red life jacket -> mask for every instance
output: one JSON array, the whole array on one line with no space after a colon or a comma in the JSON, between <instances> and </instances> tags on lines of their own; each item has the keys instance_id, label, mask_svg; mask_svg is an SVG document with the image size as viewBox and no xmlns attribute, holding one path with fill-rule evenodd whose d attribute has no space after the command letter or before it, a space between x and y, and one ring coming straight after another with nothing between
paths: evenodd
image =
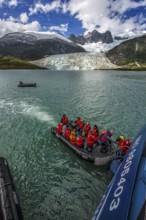
<instances>
[{"instance_id":1,"label":"red life jacket","mask_svg":"<svg viewBox=\"0 0 146 220\"><path fill-rule=\"evenodd\" d=\"M62 132L62 125L63 124L59 123L57 129L58 134L61 134Z\"/></svg>"},{"instance_id":2,"label":"red life jacket","mask_svg":"<svg viewBox=\"0 0 146 220\"><path fill-rule=\"evenodd\" d=\"M84 125L84 122L81 120L80 119L79 125L78 125L80 129L83 129Z\"/></svg>"},{"instance_id":3,"label":"red life jacket","mask_svg":"<svg viewBox=\"0 0 146 220\"><path fill-rule=\"evenodd\" d=\"M87 139L87 145L91 147L93 147L94 141L95 143L94 137L92 133L89 133Z\"/></svg>"},{"instance_id":4,"label":"red life jacket","mask_svg":"<svg viewBox=\"0 0 146 220\"><path fill-rule=\"evenodd\" d=\"M61 121L63 124L67 124L68 122L68 118L64 116L63 116Z\"/></svg>"},{"instance_id":5,"label":"red life jacket","mask_svg":"<svg viewBox=\"0 0 146 220\"><path fill-rule=\"evenodd\" d=\"M94 127L92 129L92 133L95 134L99 134L99 132L98 128Z\"/></svg>"},{"instance_id":6,"label":"red life jacket","mask_svg":"<svg viewBox=\"0 0 146 220\"><path fill-rule=\"evenodd\" d=\"M107 130L105 130L101 132L103 133L100 134L100 140L104 142L106 142L108 139L105 137L109 135L107 135Z\"/></svg>"},{"instance_id":7,"label":"red life jacket","mask_svg":"<svg viewBox=\"0 0 146 220\"><path fill-rule=\"evenodd\" d=\"M81 119L76 119L75 122L77 126L79 126Z\"/></svg>"},{"instance_id":8,"label":"red life jacket","mask_svg":"<svg viewBox=\"0 0 146 220\"><path fill-rule=\"evenodd\" d=\"M71 131L67 128L66 129L66 139L68 139L69 141L70 137Z\"/></svg>"},{"instance_id":9,"label":"red life jacket","mask_svg":"<svg viewBox=\"0 0 146 220\"><path fill-rule=\"evenodd\" d=\"M93 135L94 140L95 142L100 139L100 136L98 135Z\"/></svg>"},{"instance_id":10,"label":"red life jacket","mask_svg":"<svg viewBox=\"0 0 146 220\"><path fill-rule=\"evenodd\" d=\"M125 155L129 149L129 147L130 147L132 143L125 139L119 142L117 142L117 143L119 147Z\"/></svg>"},{"instance_id":11,"label":"red life jacket","mask_svg":"<svg viewBox=\"0 0 146 220\"><path fill-rule=\"evenodd\" d=\"M78 138L77 136L76 143L77 148L78 147L82 147L84 143L84 141L82 137L80 135Z\"/></svg>"},{"instance_id":12,"label":"red life jacket","mask_svg":"<svg viewBox=\"0 0 146 220\"><path fill-rule=\"evenodd\" d=\"M88 124L87 123L84 127L84 130L87 134L88 132L91 128L92 127Z\"/></svg>"}]
</instances>

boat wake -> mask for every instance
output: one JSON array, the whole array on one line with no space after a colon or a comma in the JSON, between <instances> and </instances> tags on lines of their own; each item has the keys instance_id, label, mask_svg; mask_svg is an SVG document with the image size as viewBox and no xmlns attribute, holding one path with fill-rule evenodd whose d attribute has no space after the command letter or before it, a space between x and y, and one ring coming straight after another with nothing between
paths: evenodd
<instances>
[{"instance_id":1,"label":"boat wake","mask_svg":"<svg viewBox=\"0 0 146 220\"><path fill-rule=\"evenodd\" d=\"M0 109L4 109L6 112L11 111L11 113L16 115L19 114L23 114L28 116L32 118L35 118L40 121L44 122L48 122L51 126L56 124L56 123L53 116L47 112L42 110L41 107L30 104L29 104L26 102L22 101L18 103L19 102L10 102L5 100L1 100L0 103Z\"/></svg>"},{"instance_id":2,"label":"boat wake","mask_svg":"<svg viewBox=\"0 0 146 220\"><path fill-rule=\"evenodd\" d=\"M38 119L38 120L43 122L47 122L52 125L56 124L55 123L55 121L52 115L51 115L47 112L46 111L42 111L40 107L38 106L34 106L24 102L21 102L20 107L21 105L22 110L22 114L24 114L30 116L30 117Z\"/></svg>"}]
</instances>

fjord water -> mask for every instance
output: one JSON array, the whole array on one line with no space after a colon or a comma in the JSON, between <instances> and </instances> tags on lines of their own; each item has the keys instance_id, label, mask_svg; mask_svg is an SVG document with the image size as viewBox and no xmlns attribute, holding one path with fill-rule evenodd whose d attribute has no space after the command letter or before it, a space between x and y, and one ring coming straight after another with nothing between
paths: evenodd
<instances>
[{"instance_id":1,"label":"fjord water","mask_svg":"<svg viewBox=\"0 0 146 220\"><path fill-rule=\"evenodd\" d=\"M146 72L102 71L83 71L56 72L43 70L35 71L4 71L0 70L0 130L1 134L0 143L0 155L5 157L8 161L15 185L18 193L21 206L25 220L86 220L90 219L95 211L106 188L112 177L106 167L96 167L92 164L79 158L54 136L50 133L50 128L56 125L60 120L62 113L64 113L71 119L75 119L77 115L81 117L86 121L97 124L100 130L106 128L114 130L114 138L122 134L128 137L134 137L146 122ZM35 88L17 88L19 80L26 82L36 82L38 86Z\"/></svg>"}]
</instances>

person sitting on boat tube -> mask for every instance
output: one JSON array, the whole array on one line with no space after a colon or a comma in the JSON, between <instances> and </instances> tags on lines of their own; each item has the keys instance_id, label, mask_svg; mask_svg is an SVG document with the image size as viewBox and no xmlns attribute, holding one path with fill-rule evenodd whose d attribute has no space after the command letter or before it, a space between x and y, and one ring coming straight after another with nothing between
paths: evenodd
<instances>
[{"instance_id":1,"label":"person sitting on boat tube","mask_svg":"<svg viewBox=\"0 0 146 220\"><path fill-rule=\"evenodd\" d=\"M18 84L23 85L23 82L21 81L18 82L20 83Z\"/></svg>"},{"instance_id":2,"label":"person sitting on boat tube","mask_svg":"<svg viewBox=\"0 0 146 220\"><path fill-rule=\"evenodd\" d=\"M62 134L62 130L63 124L61 123L59 123L57 127L57 130L58 134Z\"/></svg>"},{"instance_id":3,"label":"person sitting on boat tube","mask_svg":"<svg viewBox=\"0 0 146 220\"><path fill-rule=\"evenodd\" d=\"M65 137L66 137L66 124L63 124L62 129L62 136Z\"/></svg>"},{"instance_id":4,"label":"person sitting on boat tube","mask_svg":"<svg viewBox=\"0 0 146 220\"><path fill-rule=\"evenodd\" d=\"M80 119L81 121L80 117L77 117L75 121L77 127L78 125L79 127Z\"/></svg>"},{"instance_id":5,"label":"person sitting on boat tube","mask_svg":"<svg viewBox=\"0 0 146 220\"><path fill-rule=\"evenodd\" d=\"M68 140L70 140L70 136L71 132L68 125L67 127L66 125L66 131L65 138Z\"/></svg>"},{"instance_id":6,"label":"person sitting on boat tube","mask_svg":"<svg viewBox=\"0 0 146 220\"><path fill-rule=\"evenodd\" d=\"M93 146L95 142L93 133L90 131L88 132L87 141L87 147L88 145L87 149L88 151L92 151L93 150Z\"/></svg>"},{"instance_id":7,"label":"person sitting on boat tube","mask_svg":"<svg viewBox=\"0 0 146 220\"><path fill-rule=\"evenodd\" d=\"M79 129L81 133L83 129L85 124L83 120L80 120L79 125Z\"/></svg>"},{"instance_id":8,"label":"person sitting on boat tube","mask_svg":"<svg viewBox=\"0 0 146 220\"><path fill-rule=\"evenodd\" d=\"M64 125L66 125L68 123L68 119L65 114L63 114L61 119L61 123Z\"/></svg>"},{"instance_id":9,"label":"person sitting on boat tube","mask_svg":"<svg viewBox=\"0 0 146 220\"><path fill-rule=\"evenodd\" d=\"M124 136L119 136L118 138L117 136L116 142L118 146L122 151L122 154L124 155L128 152L130 145L131 147L132 142L131 142L127 140L126 139Z\"/></svg>"},{"instance_id":10,"label":"person sitting on boat tube","mask_svg":"<svg viewBox=\"0 0 146 220\"><path fill-rule=\"evenodd\" d=\"M84 129L81 133L81 135L85 140L85 138L87 135L87 134Z\"/></svg>"},{"instance_id":11,"label":"person sitting on boat tube","mask_svg":"<svg viewBox=\"0 0 146 220\"><path fill-rule=\"evenodd\" d=\"M90 124L91 123L87 122L84 127L83 130L84 130L86 135L87 135L91 128Z\"/></svg>"},{"instance_id":12,"label":"person sitting on boat tube","mask_svg":"<svg viewBox=\"0 0 146 220\"><path fill-rule=\"evenodd\" d=\"M102 153L106 153L107 151L107 149L110 143L114 141L111 139L111 137L113 134L113 130L109 131L111 130L105 130L103 131L102 131L99 137L99 140L102 146L101 151Z\"/></svg>"},{"instance_id":13,"label":"person sitting on boat tube","mask_svg":"<svg viewBox=\"0 0 146 220\"><path fill-rule=\"evenodd\" d=\"M79 126L81 122L81 118L79 117L77 117L75 121L75 125L77 125L75 127L78 132L80 130Z\"/></svg>"},{"instance_id":14,"label":"person sitting on boat tube","mask_svg":"<svg viewBox=\"0 0 146 220\"><path fill-rule=\"evenodd\" d=\"M95 141L96 145L99 145L99 141L100 137L99 134L95 133L95 134L92 132L94 140L94 143Z\"/></svg>"},{"instance_id":15,"label":"person sitting on boat tube","mask_svg":"<svg viewBox=\"0 0 146 220\"><path fill-rule=\"evenodd\" d=\"M70 143L72 144L76 144L76 132L74 128L70 135Z\"/></svg>"},{"instance_id":16,"label":"person sitting on boat tube","mask_svg":"<svg viewBox=\"0 0 146 220\"><path fill-rule=\"evenodd\" d=\"M99 130L97 125L95 124L92 129L92 133L95 135L99 135Z\"/></svg>"},{"instance_id":17,"label":"person sitting on boat tube","mask_svg":"<svg viewBox=\"0 0 146 220\"><path fill-rule=\"evenodd\" d=\"M84 140L82 136L78 134L76 140L76 146L80 148L83 147L84 143Z\"/></svg>"}]
</instances>

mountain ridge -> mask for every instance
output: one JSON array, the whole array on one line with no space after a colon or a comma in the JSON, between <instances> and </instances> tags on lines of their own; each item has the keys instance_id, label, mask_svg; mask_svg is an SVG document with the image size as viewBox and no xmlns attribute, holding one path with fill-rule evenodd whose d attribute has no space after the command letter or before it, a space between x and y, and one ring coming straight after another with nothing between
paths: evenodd
<instances>
[{"instance_id":1,"label":"mountain ridge","mask_svg":"<svg viewBox=\"0 0 146 220\"><path fill-rule=\"evenodd\" d=\"M141 36L130 39L126 40L125 38L119 38L119 40L115 40L111 43L102 43L101 41L96 43L89 43L89 42L82 46L67 39L66 38L54 33L49 33L26 32L13 32L6 35L0 38L0 56L11 56L23 59L29 61L34 61L49 57L48 61L53 68L60 69L69 69L73 68L78 69L114 69L135 69L140 70L146 67L146 36L145 34ZM93 39L97 41L96 30L85 36L88 39ZM57 60L55 62L55 57L50 55L60 55L58 54L62 54L59 58L56 56ZM94 34L95 39L90 35ZM99 32L97 36L101 36ZM83 52L83 55L78 54ZM86 52L90 50L90 53ZM101 64L99 63L101 58ZM70 56L66 54L71 54ZM83 60L85 57L85 61ZM72 54L73 52L74 56ZM44 64L47 65L47 63ZM59 67L56 66L59 65ZM51 69L51 67L48 68Z\"/></svg>"},{"instance_id":2,"label":"mountain ridge","mask_svg":"<svg viewBox=\"0 0 146 220\"><path fill-rule=\"evenodd\" d=\"M66 41L59 38L53 38L47 39L49 38L43 39L37 39L37 37L32 35L33 34L29 34L22 32L12 32L14 33L7 34L0 38L0 56L11 56L19 58L26 60L31 60L40 59L47 56L57 54L63 54L77 52L85 52L85 49L75 43Z\"/></svg>"},{"instance_id":3,"label":"mountain ridge","mask_svg":"<svg viewBox=\"0 0 146 220\"><path fill-rule=\"evenodd\" d=\"M86 43L95 43L99 42L106 43L108 44L113 42L113 38L111 32L109 31L107 31L103 33L98 32L97 30L93 30L92 32L88 32L88 34L86 35L80 35L76 36L73 34L70 35L69 39L73 41L75 43L77 43L83 45Z\"/></svg>"},{"instance_id":4,"label":"mountain ridge","mask_svg":"<svg viewBox=\"0 0 146 220\"><path fill-rule=\"evenodd\" d=\"M130 69L137 67L146 67L146 35L144 34L143 36L128 40L115 47L107 52L106 53L106 57L114 64L123 67L132 68Z\"/></svg>"}]
</instances>

